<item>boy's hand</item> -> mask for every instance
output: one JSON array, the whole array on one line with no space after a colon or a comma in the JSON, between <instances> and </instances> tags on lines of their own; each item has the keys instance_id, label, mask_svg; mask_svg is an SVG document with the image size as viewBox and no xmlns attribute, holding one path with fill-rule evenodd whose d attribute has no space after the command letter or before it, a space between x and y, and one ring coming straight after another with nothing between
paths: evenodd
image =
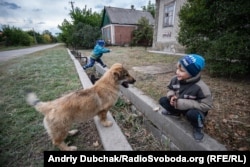
<instances>
[{"instance_id":1,"label":"boy's hand","mask_svg":"<svg viewBox=\"0 0 250 167\"><path fill-rule=\"evenodd\" d=\"M177 95L176 97L175 95L171 97L170 101L170 105L174 106L176 109L177 105L176 106L177 102Z\"/></svg>"}]
</instances>

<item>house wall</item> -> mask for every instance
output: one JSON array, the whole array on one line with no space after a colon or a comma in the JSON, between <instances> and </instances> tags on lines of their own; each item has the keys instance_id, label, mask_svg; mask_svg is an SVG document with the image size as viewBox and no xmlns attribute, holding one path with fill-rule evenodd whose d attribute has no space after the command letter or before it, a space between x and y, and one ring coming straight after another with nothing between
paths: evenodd
<instances>
[{"instance_id":1,"label":"house wall","mask_svg":"<svg viewBox=\"0 0 250 167\"><path fill-rule=\"evenodd\" d=\"M114 26L115 39L114 44L116 45L120 45L129 44L132 40L132 33L136 28L136 26L117 25Z\"/></svg>"},{"instance_id":2,"label":"house wall","mask_svg":"<svg viewBox=\"0 0 250 167\"><path fill-rule=\"evenodd\" d=\"M112 26L104 26L106 27L102 28L102 37L105 41L106 43L111 44L112 38L111 40L112 35L111 31L112 32L111 30Z\"/></svg>"},{"instance_id":3,"label":"house wall","mask_svg":"<svg viewBox=\"0 0 250 167\"><path fill-rule=\"evenodd\" d=\"M103 38L108 44L115 45L120 45L129 44L132 40L132 33L136 28L136 26L130 25L120 25L110 24L102 28L102 34Z\"/></svg>"},{"instance_id":4,"label":"house wall","mask_svg":"<svg viewBox=\"0 0 250 167\"><path fill-rule=\"evenodd\" d=\"M186 1L187 0L156 0L156 12L155 25L153 43L153 49L158 51L171 52L176 53L174 52L183 53L185 48L181 45L179 44L177 39L179 30L179 21L178 12L180 11L181 7ZM173 17L174 22L173 26L169 27L165 27L163 26L164 12L164 6L170 4L171 2L175 2L174 15L174 19Z\"/></svg>"}]
</instances>

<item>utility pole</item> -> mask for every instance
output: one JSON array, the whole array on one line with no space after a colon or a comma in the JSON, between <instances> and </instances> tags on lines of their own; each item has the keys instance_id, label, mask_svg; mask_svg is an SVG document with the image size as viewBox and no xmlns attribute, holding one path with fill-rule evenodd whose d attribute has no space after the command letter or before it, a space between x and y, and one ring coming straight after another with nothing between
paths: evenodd
<instances>
[{"instance_id":1,"label":"utility pole","mask_svg":"<svg viewBox=\"0 0 250 167\"><path fill-rule=\"evenodd\" d=\"M74 2L72 1L68 2L71 4L72 10L74 14L74 4L73 6Z\"/></svg>"},{"instance_id":2,"label":"utility pole","mask_svg":"<svg viewBox=\"0 0 250 167\"><path fill-rule=\"evenodd\" d=\"M37 44L37 42L35 34L34 27L33 29L34 41L35 44Z\"/></svg>"}]
</instances>

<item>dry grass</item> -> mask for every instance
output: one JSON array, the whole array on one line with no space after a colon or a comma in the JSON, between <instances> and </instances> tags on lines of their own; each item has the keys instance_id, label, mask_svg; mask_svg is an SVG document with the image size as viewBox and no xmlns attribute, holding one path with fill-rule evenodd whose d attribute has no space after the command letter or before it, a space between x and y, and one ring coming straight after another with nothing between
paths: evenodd
<instances>
[{"instance_id":1,"label":"dry grass","mask_svg":"<svg viewBox=\"0 0 250 167\"><path fill-rule=\"evenodd\" d=\"M249 122L250 114L250 85L249 80L245 81L233 81L229 79L217 78L213 78L208 75L205 70L202 73L202 78L208 85L212 91L214 103L214 108L209 113L206 120L205 132L226 146L228 150L250 150L250 120ZM123 63L128 68L130 73L137 79L135 86L157 101L162 96L166 95L166 86L170 79L175 73L175 64L179 58L179 56L167 55L152 53L147 52L144 48L138 47L128 48L130 47L109 47L113 51L110 53L104 54L103 61L109 66L116 62ZM172 68L172 72L163 74L144 74L133 70L132 68L136 66L148 66L146 65L161 66L167 66ZM90 55L91 50L85 50L81 53L86 56Z\"/></svg>"},{"instance_id":2,"label":"dry grass","mask_svg":"<svg viewBox=\"0 0 250 167\"><path fill-rule=\"evenodd\" d=\"M73 63L68 54L67 50L63 47L56 47L51 49L46 50L4 62L0 62L0 95L0 115L1 119L0 126L0 166L43 166L43 151L59 150L53 146L43 126L43 116L25 103L25 90L32 90L37 93L41 100L51 100L67 92L82 88L79 79ZM93 121L91 121L84 123L74 125L81 131L75 136L67 138L67 142L78 146L79 150L103 150L97 130ZM100 144L99 145L93 146L96 141Z\"/></svg>"}]
</instances>

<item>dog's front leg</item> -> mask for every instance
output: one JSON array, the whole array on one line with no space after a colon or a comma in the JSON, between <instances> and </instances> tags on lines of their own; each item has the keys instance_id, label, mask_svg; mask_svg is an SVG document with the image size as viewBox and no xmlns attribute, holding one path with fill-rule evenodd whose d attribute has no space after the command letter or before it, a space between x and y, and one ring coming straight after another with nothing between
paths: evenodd
<instances>
[{"instance_id":1,"label":"dog's front leg","mask_svg":"<svg viewBox=\"0 0 250 167\"><path fill-rule=\"evenodd\" d=\"M101 123L104 127L108 127L113 125L113 123L112 122L107 120L107 112L109 111L106 110L104 110L98 113L98 115Z\"/></svg>"}]
</instances>

